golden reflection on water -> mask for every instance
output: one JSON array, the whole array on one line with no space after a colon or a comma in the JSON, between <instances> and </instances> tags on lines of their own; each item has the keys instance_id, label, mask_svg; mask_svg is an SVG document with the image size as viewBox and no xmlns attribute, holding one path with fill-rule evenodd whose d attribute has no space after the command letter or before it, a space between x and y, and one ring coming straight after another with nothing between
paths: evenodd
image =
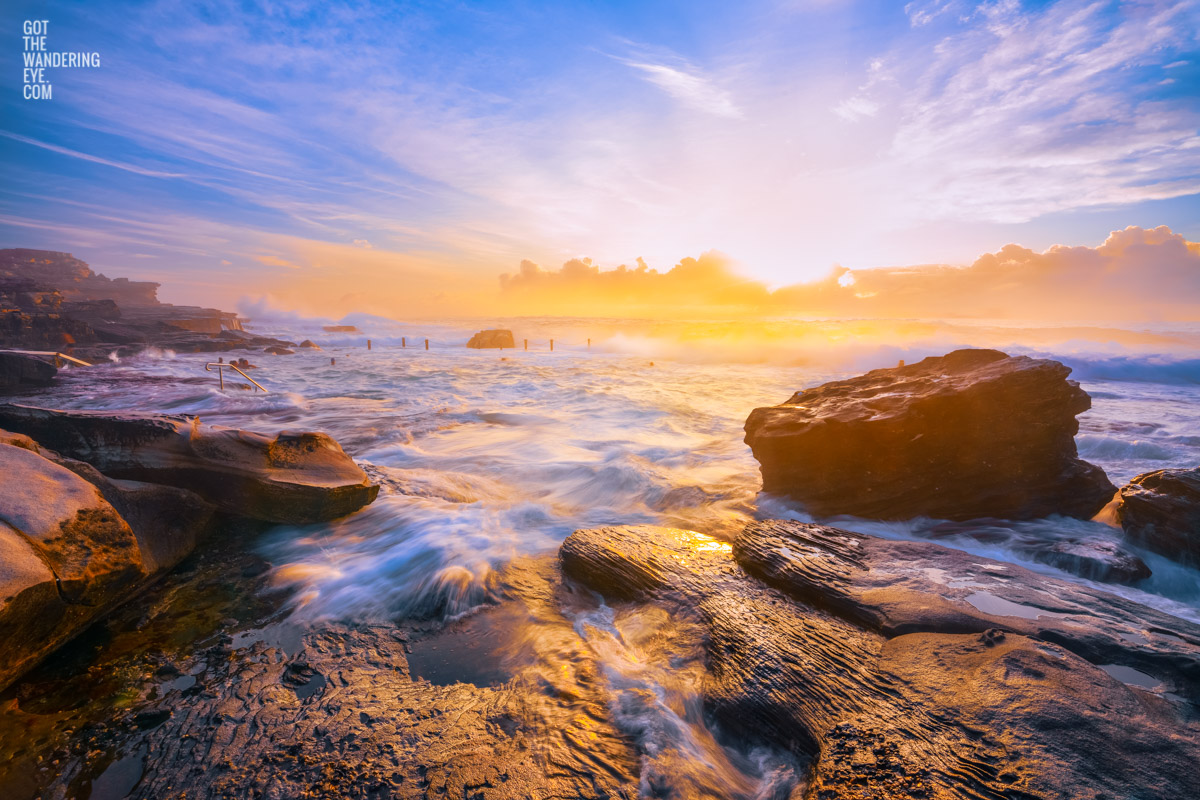
<instances>
[{"instance_id":1,"label":"golden reflection on water","mask_svg":"<svg viewBox=\"0 0 1200 800\"><path fill-rule=\"evenodd\" d=\"M730 543L715 538L706 534L689 531L680 531L676 537L679 542L691 550L698 552L713 552L727 554L732 554L732 547Z\"/></svg>"}]
</instances>

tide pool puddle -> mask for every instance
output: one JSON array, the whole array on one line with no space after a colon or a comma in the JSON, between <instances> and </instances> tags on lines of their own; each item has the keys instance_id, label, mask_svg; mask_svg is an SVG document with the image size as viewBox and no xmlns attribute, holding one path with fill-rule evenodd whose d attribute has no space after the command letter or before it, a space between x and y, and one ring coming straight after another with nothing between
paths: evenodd
<instances>
[{"instance_id":1,"label":"tide pool puddle","mask_svg":"<svg viewBox=\"0 0 1200 800\"><path fill-rule=\"evenodd\" d=\"M1036 619L1040 617L1059 617L1063 615L1032 606L1010 601L987 592L977 591L965 598L967 602L983 613L1000 616L1014 616L1026 619Z\"/></svg>"},{"instance_id":2,"label":"tide pool puddle","mask_svg":"<svg viewBox=\"0 0 1200 800\"><path fill-rule=\"evenodd\" d=\"M289 656L295 656L303 647L304 628L298 625L287 622L270 623L262 627L235 633L232 637L232 647L236 649L242 649L250 647L256 643L261 642L270 647L277 647Z\"/></svg>"},{"instance_id":3,"label":"tide pool puddle","mask_svg":"<svg viewBox=\"0 0 1200 800\"><path fill-rule=\"evenodd\" d=\"M115 760L92 782L89 800L123 800L136 786L143 774L144 768L145 751L140 747L136 752L126 757Z\"/></svg>"},{"instance_id":4,"label":"tide pool puddle","mask_svg":"<svg viewBox=\"0 0 1200 800\"><path fill-rule=\"evenodd\" d=\"M423 679L437 685L468 683L478 686L492 686L504 684L514 676L514 667L534 661L532 648L519 646L514 650L512 643L521 641L521 630L530 624L528 613L518 603L507 603L474 613L427 637L412 640L407 658L413 680Z\"/></svg>"},{"instance_id":5,"label":"tide pool puddle","mask_svg":"<svg viewBox=\"0 0 1200 800\"><path fill-rule=\"evenodd\" d=\"M1126 684L1152 691L1158 691L1165 688L1163 682L1152 676L1127 666L1112 664L1098 666L1113 678Z\"/></svg>"}]
</instances>

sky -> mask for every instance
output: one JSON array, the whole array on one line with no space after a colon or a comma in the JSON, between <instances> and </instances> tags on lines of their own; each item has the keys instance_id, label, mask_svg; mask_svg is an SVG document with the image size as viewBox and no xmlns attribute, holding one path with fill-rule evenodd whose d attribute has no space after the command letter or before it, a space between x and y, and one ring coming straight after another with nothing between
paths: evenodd
<instances>
[{"instance_id":1,"label":"sky","mask_svg":"<svg viewBox=\"0 0 1200 800\"><path fill-rule=\"evenodd\" d=\"M774 2L455 3L209 2L6 2L0 14L10 44L0 52L5 84L0 101L0 245L70 251L102 273L163 281L163 299L233 308L240 298L268 296L276 305L332 316L358 311L395 315L580 312L579 280L564 294L547 292L546 275L616 270L677 278L597 312L650 304L687 284L696 303L715 293L727 304L764 301L774 312L803 313L843 307L814 300L831 280L860 300L887 295L901 266L978 265L985 254L1007 253L1004 264L1060 264L1047 253L1093 252L1066 271L1077 283L1106 268L1136 282L1136 260L1117 262L1111 234L1136 225L1138 242L1174 259L1165 269L1174 306L1200 303L1200 274L1187 243L1200 240L1200 2L1013 2L790 0ZM47 19L48 50L99 52L99 68L49 70L52 100L22 98L22 21ZM928 291L951 298L971 293L954 274ZM1017 270L1006 274L1039 286L1061 285ZM1000 290L978 312L1016 300ZM877 313L902 313L900 305L871 300Z\"/></svg>"}]
</instances>

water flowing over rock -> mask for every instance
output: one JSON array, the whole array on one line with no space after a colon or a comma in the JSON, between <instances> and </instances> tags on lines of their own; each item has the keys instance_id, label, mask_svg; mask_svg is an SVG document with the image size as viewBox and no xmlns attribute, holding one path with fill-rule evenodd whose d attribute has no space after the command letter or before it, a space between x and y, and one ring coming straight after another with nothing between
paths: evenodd
<instances>
[{"instance_id":1,"label":"water flowing over rock","mask_svg":"<svg viewBox=\"0 0 1200 800\"><path fill-rule=\"evenodd\" d=\"M491 329L481 331L473 335L466 345L468 348L479 349L515 348L515 341L511 331L503 329Z\"/></svg>"},{"instance_id":2,"label":"water flowing over rock","mask_svg":"<svg viewBox=\"0 0 1200 800\"><path fill-rule=\"evenodd\" d=\"M780 744L811 760L806 798L1118 797L1190 798L1200 791L1200 730L1192 705L1200 696L1200 627L1111 595L933 544L888 541L823 526L792 522L754 522L730 545L694 532L647 526L627 526L576 531L559 550L564 573L612 599L663 604L679 614L697 616L709 631L706 702L720 723L748 737Z\"/></svg>"},{"instance_id":3,"label":"water flowing over rock","mask_svg":"<svg viewBox=\"0 0 1200 800\"><path fill-rule=\"evenodd\" d=\"M40 444L70 458L86 462L111 477L173 486L193 491L222 510L237 516L273 522L305 523L330 520L355 512L375 499L379 489L328 434L283 432L272 438L258 433L205 425L195 418L147 414L56 411L10 404L0 406L0 427L30 436Z\"/></svg>"},{"instance_id":4,"label":"water flowing over rock","mask_svg":"<svg viewBox=\"0 0 1200 800\"><path fill-rule=\"evenodd\" d=\"M1106 537L1098 531L1061 532L1047 529L1046 522L1018 522L986 518L964 522L939 522L921 533L923 537L939 540L959 537L990 545L1000 545L1023 558L1047 565L1086 579L1111 583L1132 584L1150 577L1152 573L1148 565L1135 553L1122 543Z\"/></svg>"},{"instance_id":5,"label":"water flowing over rock","mask_svg":"<svg viewBox=\"0 0 1200 800\"><path fill-rule=\"evenodd\" d=\"M1111 499L1116 490L1100 468L1079 459L1073 437L1079 428L1075 416L1090 408L1091 398L1068 376L1071 369L1055 361L1008 355L994 350L961 350L906 366L872 371L864 375L800 391L782 405L755 409L746 421L746 440L760 464L764 491L793 497L819 516L846 514L879 519L906 519L919 516L956 520L989 517L1026 520L1056 514L1090 518Z\"/></svg>"},{"instance_id":6,"label":"water flowing over rock","mask_svg":"<svg viewBox=\"0 0 1200 800\"><path fill-rule=\"evenodd\" d=\"M1131 541L1182 563L1200 566L1200 467L1192 469L1165 469L1139 475L1121 489L1117 509L1117 514L1126 535Z\"/></svg>"}]
</instances>

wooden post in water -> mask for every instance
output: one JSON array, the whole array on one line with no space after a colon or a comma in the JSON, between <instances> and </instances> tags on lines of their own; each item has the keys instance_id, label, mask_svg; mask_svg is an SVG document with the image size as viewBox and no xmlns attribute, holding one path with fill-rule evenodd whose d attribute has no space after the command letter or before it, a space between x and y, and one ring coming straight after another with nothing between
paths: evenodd
<instances>
[{"instance_id":1,"label":"wooden post in water","mask_svg":"<svg viewBox=\"0 0 1200 800\"><path fill-rule=\"evenodd\" d=\"M335 357L331 357L331 361L330 362L331 366L336 365L336 359Z\"/></svg>"},{"instance_id":2,"label":"wooden post in water","mask_svg":"<svg viewBox=\"0 0 1200 800\"><path fill-rule=\"evenodd\" d=\"M587 340L587 346L590 350L590 343L591 341L589 337Z\"/></svg>"},{"instance_id":3,"label":"wooden post in water","mask_svg":"<svg viewBox=\"0 0 1200 800\"><path fill-rule=\"evenodd\" d=\"M367 339L367 349L370 350L372 349L372 344L370 339Z\"/></svg>"},{"instance_id":4,"label":"wooden post in water","mask_svg":"<svg viewBox=\"0 0 1200 800\"><path fill-rule=\"evenodd\" d=\"M554 339L550 339L550 351L554 351Z\"/></svg>"},{"instance_id":5,"label":"wooden post in water","mask_svg":"<svg viewBox=\"0 0 1200 800\"><path fill-rule=\"evenodd\" d=\"M424 341L426 351L427 350L429 350L429 340L427 337Z\"/></svg>"},{"instance_id":6,"label":"wooden post in water","mask_svg":"<svg viewBox=\"0 0 1200 800\"><path fill-rule=\"evenodd\" d=\"M527 338L523 340L524 342L524 350L528 351L528 340Z\"/></svg>"},{"instance_id":7,"label":"wooden post in water","mask_svg":"<svg viewBox=\"0 0 1200 800\"><path fill-rule=\"evenodd\" d=\"M406 338L404 337L402 337L402 348L405 348L406 346Z\"/></svg>"}]
</instances>

